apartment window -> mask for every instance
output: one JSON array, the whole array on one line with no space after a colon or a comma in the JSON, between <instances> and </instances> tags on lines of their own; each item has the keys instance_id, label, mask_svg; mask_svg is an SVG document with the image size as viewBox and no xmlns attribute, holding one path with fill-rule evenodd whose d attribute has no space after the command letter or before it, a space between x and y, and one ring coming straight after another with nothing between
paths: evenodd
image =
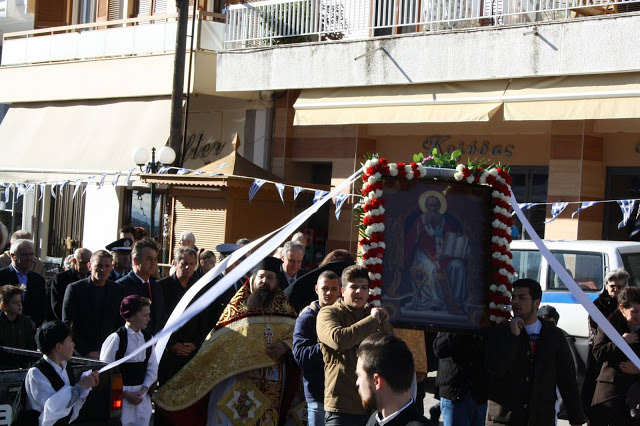
<instances>
[{"instance_id":1,"label":"apartment window","mask_svg":"<svg viewBox=\"0 0 640 426\"><path fill-rule=\"evenodd\" d=\"M510 173L513 179L511 187L514 194L519 204L526 203L547 203L548 174L548 167L521 167L515 166L510 168ZM538 235L542 238L544 237L545 225L547 206L543 204L524 210L524 214ZM514 239L530 239L529 235L523 228L522 224L518 218L514 215L514 226L517 228L518 232Z\"/></svg>"}]
</instances>

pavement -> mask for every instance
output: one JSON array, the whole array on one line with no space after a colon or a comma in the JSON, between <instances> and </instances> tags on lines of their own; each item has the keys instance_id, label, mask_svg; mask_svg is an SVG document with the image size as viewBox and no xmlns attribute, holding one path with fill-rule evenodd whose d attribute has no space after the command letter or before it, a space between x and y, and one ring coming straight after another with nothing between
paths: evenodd
<instances>
[{"instance_id":1,"label":"pavement","mask_svg":"<svg viewBox=\"0 0 640 426\"><path fill-rule=\"evenodd\" d=\"M429 419L429 410L432 406L437 405L439 401L434 396L436 372L430 372L427 377L426 382L426 395L424 400L425 416ZM558 420L557 426L570 426L570 423L566 420ZM439 424L440 426L444 426L441 416Z\"/></svg>"}]
</instances>

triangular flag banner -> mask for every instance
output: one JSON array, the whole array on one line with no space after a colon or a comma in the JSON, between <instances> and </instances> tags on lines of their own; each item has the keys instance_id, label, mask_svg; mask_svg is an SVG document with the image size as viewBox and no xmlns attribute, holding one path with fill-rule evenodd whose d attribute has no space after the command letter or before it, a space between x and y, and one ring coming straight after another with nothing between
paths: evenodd
<instances>
[{"instance_id":1,"label":"triangular flag banner","mask_svg":"<svg viewBox=\"0 0 640 426\"><path fill-rule=\"evenodd\" d=\"M193 175L196 176L206 173L204 171L200 170L196 170Z\"/></svg>"},{"instance_id":2,"label":"triangular flag banner","mask_svg":"<svg viewBox=\"0 0 640 426\"><path fill-rule=\"evenodd\" d=\"M26 185L24 184L19 185L17 197L19 197L26 194L32 190L34 188L35 184L31 183Z\"/></svg>"},{"instance_id":3,"label":"triangular flag banner","mask_svg":"<svg viewBox=\"0 0 640 426\"><path fill-rule=\"evenodd\" d=\"M315 193L313 201L314 204L328 194L328 192L327 191L319 190L315 190Z\"/></svg>"},{"instance_id":4,"label":"triangular flag banner","mask_svg":"<svg viewBox=\"0 0 640 426\"><path fill-rule=\"evenodd\" d=\"M158 171L157 173L160 174L165 174L169 171L170 167L162 166ZM182 174L180 173L179 173L177 174Z\"/></svg>"},{"instance_id":5,"label":"triangular flag banner","mask_svg":"<svg viewBox=\"0 0 640 426\"><path fill-rule=\"evenodd\" d=\"M302 190L302 187L298 186L295 186L294 189L294 200L296 199L299 194Z\"/></svg>"},{"instance_id":6,"label":"triangular flag banner","mask_svg":"<svg viewBox=\"0 0 640 426\"><path fill-rule=\"evenodd\" d=\"M266 181L264 180L259 179L255 179L251 186L249 190L249 202L251 202L254 197L262 186L263 186Z\"/></svg>"},{"instance_id":7,"label":"triangular flag banner","mask_svg":"<svg viewBox=\"0 0 640 426\"><path fill-rule=\"evenodd\" d=\"M106 174L102 174L100 180L97 184L97 188L100 189L101 189L104 184L105 180L107 175Z\"/></svg>"},{"instance_id":8,"label":"triangular flag banner","mask_svg":"<svg viewBox=\"0 0 640 426\"><path fill-rule=\"evenodd\" d=\"M10 190L11 186L12 185L8 184L5 187L5 201L8 202L10 194Z\"/></svg>"},{"instance_id":9,"label":"triangular flag banner","mask_svg":"<svg viewBox=\"0 0 640 426\"><path fill-rule=\"evenodd\" d=\"M75 188L72 196L72 200L76 198L75 197L79 189L82 185L82 179L77 179L75 182Z\"/></svg>"},{"instance_id":10,"label":"triangular flag banner","mask_svg":"<svg viewBox=\"0 0 640 426\"><path fill-rule=\"evenodd\" d=\"M523 211L530 208L531 207L535 205L535 203L522 203L518 205L521 211ZM513 211L511 215L515 215L515 211Z\"/></svg>"},{"instance_id":11,"label":"triangular flag banner","mask_svg":"<svg viewBox=\"0 0 640 426\"><path fill-rule=\"evenodd\" d=\"M60 186L60 195L63 195L63 191L65 187L69 182L68 180L63 182L62 182Z\"/></svg>"},{"instance_id":12,"label":"triangular flag banner","mask_svg":"<svg viewBox=\"0 0 640 426\"><path fill-rule=\"evenodd\" d=\"M90 183L97 178L95 177L97 176L90 176L88 179L87 184L84 189L83 192L83 194L85 194L88 188Z\"/></svg>"},{"instance_id":13,"label":"triangular flag banner","mask_svg":"<svg viewBox=\"0 0 640 426\"><path fill-rule=\"evenodd\" d=\"M57 184L58 183L51 183L51 195L54 199L58 199L57 198L55 191L55 188Z\"/></svg>"},{"instance_id":14,"label":"triangular flag banner","mask_svg":"<svg viewBox=\"0 0 640 426\"><path fill-rule=\"evenodd\" d=\"M18 184L17 187L17 191L16 198L19 198L24 194L25 190L25 185L23 184Z\"/></svg>"},{"instance_id":15,"label":"triangular flag banner","mask_svg":"<svg viewBox=\"0 0 640 426\"><path fill-rule=\"evenodd\" d=\"M349 196L349 194L340 193L338 194L337 194L334 201L335 201L335 212L336 220L339 220L341 209L345 201Z\"/></svg>"},{"instance_id":16,"label":"triangular flag banner","mask_svg":"<svg viewBox=\"0 0 640 426\"><path fill-rule=\"evenodd\" d=\"M129 186L131 178L133 171L136 169L134 168L133 168L129 170L128 173L125 184Z\"/></svg>"},{"instance_id":17,"label":"triangular flag banner","mask_svg":"<svg viewBox=\"0 0 640 426\"><path fill-rule=\"evenodd\" d=\"M213 172L212 173L211 171L210 176L214 177L215 176L222 175L221 173Z\"/></svg>"},{"instance_id":18,"label":"triangular flag banner","mask_svg":"<svg viewBox=\"0 0 640 426\"><path fill-rule=\"evenodd\" d=\"M589 202L583 202L581 203L581 207L577 209L577 210L573 212L571 217L574 218L576 214L585 209L594 205L598 204L600 202L595 201L591 201Z\"/></svg>"},{"instance_id":19,"label":"triangular flag banner","mask_svg":"<svg viewBox=\"0 0 640 426\"><path fill-rule=\"evenodd\" d=\"M559 214L567 207L568 203L569 202L557 202L552 204L552 218L544 223L547 224L551 222L556 219Z\"/></svg>"},{"instance_id":20,"label":"triangular flag banner","mask_svg":"<svg viewBox=\"0 0 640 426\"><path fill-rule=\"evenodd\" d=\"M627 223L630 217L635 205L635 200L618 200L617 202L621 209L623 215L623 219L618 225L618 229L623 228Z\"/></svg>"},{"instance_id":21,"label":"triangular flag banner","mask_svg":"<svg viewBox=\"0 0 640 426\"><path fill-rule=\"evenodd\" d=\"M39 183L40 193L40 199L38 200L42 200L46 186L46 183Z\"/></svg>"},{"instance_id":22,"label":"triangular flag banner","mask_svg":"<svg viewBox=\"0 0 640 426\"><path fill-rule=\"evenodd\" d=\"M117 186L118 181L122 173L121 171L118 171L115 175L112 183L114 187Z\"/></svg>"},{"instance_id":23,"label":"triangular flag banner","mask_svg":"<svg viewBox=\"0 0 640 426\"><path fill-rule=\"evenodd\" d=\"M275 185L282 201L284 204L283 193L285 187L285 184L281 183L275 183Z\"/></svg>"},{"instance_id":24,"label":"triangular flag banner","mask_svg":"<svg viewBox=\"0 0 640 426\"><path fill-rule=\"evenodd\" d=\"M178 170L177 175L184 175L189 173L190 171L191 170L184 168L182 168Z\"/></svg>"}]
</instances>

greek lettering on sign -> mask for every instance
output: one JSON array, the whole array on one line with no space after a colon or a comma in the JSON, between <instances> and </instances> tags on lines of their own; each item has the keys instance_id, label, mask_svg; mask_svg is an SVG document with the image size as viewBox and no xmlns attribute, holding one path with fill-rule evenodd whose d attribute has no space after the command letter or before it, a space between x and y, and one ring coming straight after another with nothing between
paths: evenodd
<instances>
[{"instance_id":1,"label":"greek lettering on sign","mask_svg":"<svg viewBox=\"0 0 640 426\"><path fill-rule=\"evenodd\" d=\"M487 156L496 157L503 156L507 158L511 157L514 149L514 145L492 144L487 140L479 142L475 140L469 143L460 140L457 144L451 141L451 136L434 135L428 137L423 141L422 146L425 151L430 153L436 147L440 153L451 153L458 149L464 154L471 156ZM636 151L640 153L640 143L636 147Z\"/></svg>"}]
</instances>

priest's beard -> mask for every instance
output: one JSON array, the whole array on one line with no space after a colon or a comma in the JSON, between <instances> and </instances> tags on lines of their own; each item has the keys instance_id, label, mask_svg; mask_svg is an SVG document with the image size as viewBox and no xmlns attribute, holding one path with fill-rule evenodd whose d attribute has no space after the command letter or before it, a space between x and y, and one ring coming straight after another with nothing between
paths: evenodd
<instances>
[{"instance_id":1,"label":"priest's beard","mask_svg":"<svg viewBox=\"0 0 640 426\"><path fill-rule=\"evenodd\" d=\"M371 389L368 397L363 397L359 389L358 388L359 395L360 393L361 403L364 409L369 412L373 412L373 411L377 410L377 402L375 396L373 392L373 389Z\"/></svg>"},{"instance_id":2,"label":"priest's beard","mask_svg":"<svg viewBox=\"0 0 640 426\"><path fill-rule=\"evenodd\" d=\"M248 298L246 304L251 309L255 309L266 310L271 303L275 294L275 290L271 290L267 285L260 287L253 291Z\"/></svg>"}]
</instances>

